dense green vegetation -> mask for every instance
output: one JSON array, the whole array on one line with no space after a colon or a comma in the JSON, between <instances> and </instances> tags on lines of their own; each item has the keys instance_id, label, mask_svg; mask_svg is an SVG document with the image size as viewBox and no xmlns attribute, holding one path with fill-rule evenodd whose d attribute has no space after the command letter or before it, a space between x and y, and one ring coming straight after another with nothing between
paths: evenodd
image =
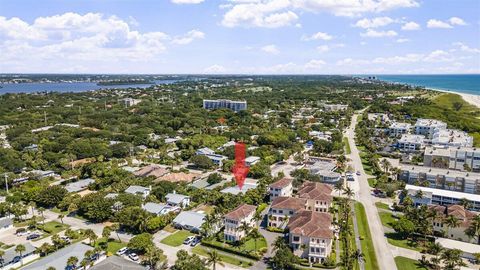
<instances>
[{"instance_id":1,"label":"dense green vegetation","mask_svg":"<svg viewBox=\"0 0 480 270\"><path fill-rule=\"evenodd\" d=\"M355 213L357 218L357 222L358 226L359 236L361 240L362 252L365 254L364 259L365 265L365 269L379 269L378 263L376 257L375 251L372 240L372 236L369 228L364 206L359 202L355 202Z\"/></svg>"}]
</instances>

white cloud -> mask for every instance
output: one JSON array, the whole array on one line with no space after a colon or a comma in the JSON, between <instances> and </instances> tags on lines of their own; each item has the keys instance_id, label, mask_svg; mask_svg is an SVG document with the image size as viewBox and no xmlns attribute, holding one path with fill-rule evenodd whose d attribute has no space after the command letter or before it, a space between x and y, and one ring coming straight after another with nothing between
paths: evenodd
<instances>
[{"instance_id":1,"label":"white cloud","mask_svg":"<svg viewBox=\"0 0 480 270\"><path fill-rule=\"evenodd\" d=\"M326 62L322 60L318 60L312 59L304 65L305 69L318 69L322 67L326 64Z\"/></svg>"},{"instance_id":2,"label":"white cloud","mask_svg":"<svg viewBox=\"0 0 480 270\"><path fill-rule=\"evenodd\" d=\"M427 27L430 28L441 28L445 29L454 28L449 23L443 22L439 20L434 19L430 19L427 23Z\"/></svg>"},{"instance_id":3,"label":"white cloud","mask_svg":"<svg viewBox=\"0 0 480 270\"><path fill-rule=\"evenodd\" d=\"M379 64L393 64L410 63L417 62L423 59L423 55L419 54L408 54L403 56L384 57L380 57L373 59L372 63Z\"/></svg>"},{"instance_id":4,"label":"white cloud","mask_svg":"<svg viewBox=\"0 0 480 270\"><path fill-rule=\"evenodd\" d=\"M360 59L344 58L345 59L338 60L336 63L337 66L355 66L368 64L371 62L367 60Z\"/></svg>"},{"instance_id":5,"label":"white cloud","mask_svg":"<svg viewBox=\"0 0 480 270\"><path fill-rule=\"evenodd\" d=\"M235 0L231 0L232 6L228 6L222 5L222 8L227 10L223 16L222 25L229 27L245 26L246 27L265 27L270 28L294 25L298 19L297 10L300 15L303 11L316 13L325 12L333 14L336 16L345 16L350 17L359 16L366 13L377 13L400 8L410 8L419 6L417 0L370 0L366 1L360 0L345 0L341 1L327 0Z\"/></svg>"},{"instance_id":6,"label":"white cloud","mask_svg":"<svg viewBox=\"0 0 480 270\"><path fill-rule=\"evenodd\" d=\"M449 21L451 25L457 25L464 26L468 24L462 19L457 17L452 17L447 21Z\"/></svg>"},{"instance_id":7,"label":"white cloud","mask_svg":"<svg viewBox=\"0 0 480 270\"><path fill-rule=\"evenodd\" d=\"M173 38L172 43L180 45L185 45L190 43L197 39L203 39L205 36L206 35L202 32L198 30L194 29L181 36L177 36Z\"/></svg>"},{"instance_id":8,"label":"white cloud","mask_svg":"<svg viewBox=\"0 0 480 270\"><path fill-rule=\"evenodd\" d=\"M393 37L398 35L397 32L393 31L394 30L382 31L378 31L370 29L369 29L364 33L359 34L363 37L370 37L374 38L385 37Z\"/></svg>"},{"instance_id":9,"label":"white cloud","mask_svg":"<svg viewBox=\"0 0 480 270\"><path fill-rule=\"evenodd\" d=\"M264 52L271 54L279 54L280 52L278 48L277 49L276 45L272 44L271 45L267 45L262 47L261 50Z\"/></svg>"},{"instance_id":10,"label":"white cloud","mask_svg":"<svg viewBox=\"0 0 480 270\"><path fill-rule=\"evenodd\" d=\"M213 65L204 69L204 73L210 74L213 73L224 73L226 72L226 68L220 65L214 64L216 65Z\"/></svg>"},{"instance_id":11,"label":"white cloud","mask_svg":"<svg viewBox=\"0 0 480 270\"><path fill-rule=\"evenodd\" d=\"M394 20L389 17L375 17L377 18L369 19L365 18L360 20L356 22L354 26L357 27L368 29L369 28L376 28L388 25L394 22Z\"/></svg>"},{"instance_id":12,"label":"white cloud","mask_svg":"<svg viewBox=\"0 0 480 270\"><path fill-rule=\"evenodd\" d=\"M318 32L310 36L306 36L302 37L302 40L308 41L315 40L322 40L326 41L334 39L332 38L334 37L326 33L322 32Z\"/></svg>"},{"instance_id":13,"label":"white cloud","mask_svg":"<svg viewBox=\"0 0 480 270\"><path fill-rule=\"evenodd\" d=\"M172 3L177 4L198 4L204 2L204 0L171 0Z\"/></svg>"},{"instance_id":14,"label":"white cloud","mask_svg":"<svg viewBox=\"0 0 480 270\"><path fill-rule=\"evenodd\" d=\"M457 47L462 51L472 53L480 53L480 49L478 48L472 48L465 44L461 42L456 42L452 44Z\"/></svg>"},{"instance_id":15,"label":"white cloud","mask_svg":"<svg viewBox=\"0 0 480 270\"><path fill-rule=\"evenodd\" d=\"M455 60L455 58L449 54L449 53L442 50L435 50L427 55L424 59L424 61L431 62L450 62Z\"/></svg>"},{"instance_id":16,"label":"white cloud","mask_svg":"<svg viewBox=\"0 0 480 270\"><path fill-rule=\"evenodd\" d=\"M420 30L421 27L420 26L418 23L411 21L412 22L408 22L404 24L401 28L402 30L409 31Z\"/></svg>"},{"instance_id":17,"label":"white cloud","mask_svg":"<svg viewBox=\"0 0 480 270\"><path fill-rule=\"evenodd\" d=\"M330 51L332 49L337 48L341 48L345 47L345 44L341 43L337 43L339 44L327 45L321 45L316 48L318 52L323 53Z\"/></svg>"},{"instance_id":18,"label":"white cloud","mask_svg":"<svg viewBox=\"0 0 480 270\"><path fill-rule=\"evenodd\" d=\"M404 43L410 41L409 39L405 38L400 38L395 41L398 43Z\"/></svg>"}]
</instances>

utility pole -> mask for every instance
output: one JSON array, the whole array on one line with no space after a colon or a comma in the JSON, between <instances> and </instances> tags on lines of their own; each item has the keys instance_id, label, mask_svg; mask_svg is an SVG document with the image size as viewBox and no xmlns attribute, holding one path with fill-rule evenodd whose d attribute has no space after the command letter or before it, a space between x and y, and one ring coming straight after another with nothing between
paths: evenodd
<instances>
[{"instance_id":1,"label":"utility pole","mask_svg":"<svg viewBox=\"0 0 480 270\"><path fill-rule=\"evenodd\" d=\"M8 178L7 173L4 174L5 180L5 186L7 194L9 193L8 187L8 183L7 178Z\"/></svg>"}]
</instances>

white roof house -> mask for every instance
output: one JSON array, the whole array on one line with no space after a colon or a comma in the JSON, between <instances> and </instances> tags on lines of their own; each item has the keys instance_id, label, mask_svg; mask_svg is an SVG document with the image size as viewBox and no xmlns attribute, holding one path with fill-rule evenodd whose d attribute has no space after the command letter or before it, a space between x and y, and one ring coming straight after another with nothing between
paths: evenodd
<instances>
[{"instance_id":1,"label":"white roof house","mask_svg":"<svg viewBox=\"0 0 480 270\"><path fill-rule=\"evenodd\" d=\"M86 178L88 179L82 179L78 181L70 183L68 183L65 187L66 190L71 193L76 192L78 192L87 189L88 185L89 185L95 182L95 180L91 178Z\"/></svg>"},{"instance_id":2,"label":"white roof house","mask_svg":"<svg viewBox=\"0 0 480 270\"><path fill-rule=\"evenodd\" d=\"M140 195L144 197L145 198L150 194L151 188L152 187L145 187L133 185L131 186L130 186L124 191L127 193L129 193L135 195Z\"/></svg>"},{"instance_id":3,"label":"white roof house","mask_svg":"<svg viewBox=\"0 0 480 270\"><path fill-rule=\"evenodd\" d=\"M155 203L149 202L141 206L143 209L148 212L157 215L164 215L171 212L180 211L180 208L179 208L175 206L170 206L170 205Z\"/></svg>"},{"instance_id":4,"label":"white roof house","mask_svg":"<svg viewBox=\"0 0 480 270\"><path fill-rule=\"evenodd\" d=\"M245 158L245 163L247 166L251 166L255 164L260 161L260 157L256 156L250 156Z\"/></svg>"},{"instance_id":5,"label":"white roof house","mask_svg":"<svg viewBox=\"0 0 480 270\"><path fill-rule=\"evenodd\" d=\"M177 206L182 208L187 207L190 203L190 197L185 195L173 193L170 193L165 196L168 205L173 206Z\"/></svg>"},{"instance_id":6,"label":"white roof house","mask_svg":"<svg viewBox=\"0 0 480 270\"><path fill-rule=\"evenodd\" d=\"M196 232L200 231L201 227L204 222L205 214L191 211L182 211L173 221L173 225L178 228L180 228L191 231Z\"/></svg>"}]
</instances>

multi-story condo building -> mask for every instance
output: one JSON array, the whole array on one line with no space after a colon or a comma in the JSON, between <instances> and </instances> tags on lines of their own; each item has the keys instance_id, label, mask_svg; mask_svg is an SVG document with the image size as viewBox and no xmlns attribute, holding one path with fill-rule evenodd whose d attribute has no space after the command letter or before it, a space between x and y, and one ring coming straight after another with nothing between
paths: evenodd
<instances>
[{"instance_id":1,"label":"multi-story condo building","mask_svg":"<svg viewBox=\"0 0 480 270\"><path fill-rule=\"evenodd\" d=\"M289 231L289 245L292 247L294 254L302 258L307 258L312 263L321 263L330 255L333 241L332 218L330 214L304 210L302 210L292 217L288 223L287 227Z\"/></svg>"},{"instance_id":2,"label":"multi-story condo building","mask_svg":"<svg viewBox=\"0 0 480 270\"><path fill-rule=\"evenodd\" d=\"M432 145L444 146L463 147L473 147L473 137L468 135L468 133L460 130L448 129L436 129L433 134L431 142Z\"/></svg>"},{"instance_id":3,"label":"multi-story condo building","mask_svg":"<svg viewBox=\"0 0 480 270\"><path fill-rule=\"evenodd\" d=\"M335 184L337 182L341 180L341 174L334 171L337 167L335 161L327 161L323 160L321 161L317 161L313 164L308 166L309 169L312 174L317 175L320 177L320 181L323 182L331 184Z\"/></svg>"},{"instance_id":4,"label":"multi-story condo building","mask_svg":"<svg viewBox=\"0 0 480 270\"><path fill-rule=\"evenodd\" d=\"M399 179L404 181L409 184L412 184L426 186L433 188L455 191L476 194L480 194L480 173L468 172L452 170L437 168L408 165L402 165L400 174L399 175Z\"/></svg>"},{"instance_id":5,"label":"multi-story condo building","mask_svg":"<svg viewBox=\"0 0 480 270\"><path fill-rule=\"evenodd\" d=\"M272 202L271 206L268 213L268 225L271 227L275 227L279 228L284 229L291 217L295 215L298 211L306 209L306 199L290 197L276 197Z\"/></svg>"},{"instance_id":6,"label":"multi-story condo building","mask_svg":"<svg viewBox=\"0 0 480 270\"><path fill-rule=\"evenodd\" d=\"M415 134L422 135L429 139L432 139L436 129L445 129L447 128L447 124L441 121L433 119L417 119L417 121L415 125Z\"/></svg>"},{"instance_id":7,"label":"multi-story condo building","mask_svg":"<svg viewBox=\"0 0 480 270\"><path fill-rule=\"evenodd\" d=\"M430 146L425 148L424 157L424 166L441 168L445 168L457 170L466 171L480 172L480 149L475 148L471 147L446 147Z\"/></svg>"},{"instance_id":8,"label":"multi-story condo building","mask_svg":"<svg viewBox=\"0 0 480 270\"><path fill-rule=\"evenodd\" d=\"M251 227L255 227L254 214L255 216L256 207L252 205L242 204L224 216L224 222L225 226L224 233L224 237L226 241L232 241L234 242L240 240L247 235L243 227L243 223Z\"/></svg>"},{"instance_id":9,"label":"multi-story condo building","mask_svg":"<svg viewBox=\"0 0 480 270\"><path fill-rule=\"evenodd\" d=\"M424 149L425 145L424 140L425 142L425 137L424 135L404 134L403 134L400 139L398 139L397 143L397 147L400 151L405 152L414 152L421 151Z\"/></svg>"},{"instance_id":10,"label":"multi-story condo building","mask_svg":"<svg viewBox=\"0 0 480 270\"><path fill-rule=\"evenodd\" d=\"M316 182L304 182L298 190L298 198L306 199L306 210L309 210L317 212L328 212L333 200L333 198L331 194L333 189L330 185L325 184Z\"/></svg>"},{"instance_id":11,"label":"multi-story condo building","mask_svg":"<svg viewBox=\"0 0 480 270\"><path fill-rule=\"evenodd\" d=\"M203 108L206 109L212 110L213 109L225 108L230 109L236 112L244 110L248 109L247 108L247 102L245 101L237 101L222 99L218 100L203 100Z\"/></svg>"},{"instance_id":12,"label":"multi-story condo building","mask_svg":"<svg viewBox=\"0 0 480 270\"><path fill-rule=\"evenodd\" d=\"M477 239L468 237L465 233L465 231L470 225L474 217L475 217L479 214L466 210L463 206L459 205L444 206L438 205L432 205L428 207L437 213L437 218L433 222L433 227L434 231L443 235L449 238L466 242L477 243ZM454 227L449 227L444 221L450 216L455 217L458 221L458 226Z\"/></svg>"},{"instance_id":13,"label":"multi-story condo building","mask_svg":"<svg viewBox=\"0 0 480 270\"><path fill-rule=\"evenodd\" d=\"M411 128L411 124L407 123L399 122L393 122L389 127L388 131L390 136L394 136L397 137L403 135L401 134L406 134L410 132Z\"/></svg>"},{"instance_id":14,"label":"multi-story condo building","mask_svg":"<svg viewBox=\"0 0 480 270\"><path fill-rule=\"evenodd\" d=\"M338 104L323 104L325 111L339 111L346 110L348 109L348 105Z\"/></svg>"},{"instance_id":15,"label":"multi-story condo building","mask_svg":"<svg viewBox=\"0 0 480 270\"><path fill-rule=\"evenodd\" d=\"M416 206L421 205L455 205L460 203L464 199L468 200L471 204L470 210L480 212L480 195L476 194L471 194L453 191L432 188L412 185L407 184L405 188L407 190L407 194L412 200Z\"/></svg>"},{"instance_id":16,"label":"multi-story condo building","mask_svg":"<svg viewBox=\"0 0 480 270\"><path fill-rule=\"evenodd\" d=\"M271 201L278 197L291 197L293 193L293 184L292 186L293 179L285 177L269 185L269 191L270 199Z\"/></svg>"}]
</instances>

